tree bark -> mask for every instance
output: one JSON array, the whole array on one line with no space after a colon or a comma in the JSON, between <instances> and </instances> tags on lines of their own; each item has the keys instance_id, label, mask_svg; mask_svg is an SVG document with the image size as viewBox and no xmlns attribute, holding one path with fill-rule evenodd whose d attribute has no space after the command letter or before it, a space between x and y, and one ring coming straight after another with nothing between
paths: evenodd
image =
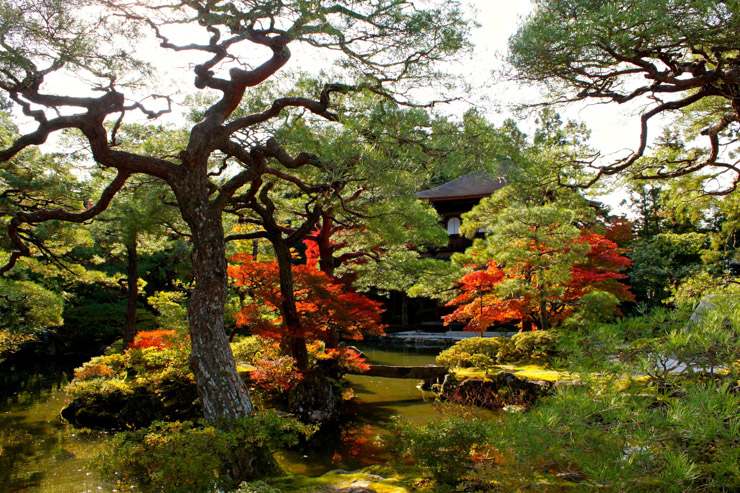
<instances>
[{"instance_id":1,"label":"tree bark","mask_svg":"<svg viewBox=\"0 0 740 493\"><path fill-rule=\"evenodd\" d=\"M125 316L125 323L123 337L123 342L124 348L128 348L134 341L136 333L136 315L138 292L138 262L137 239L135 233L132 240L126 245L127 253L127 306Z\"/></svg>"},{"instance_id":2,"label":"tree bark","mask_svg":"<svg viewBox=\"0 0 740 493\"><path fill-rule=\"evenodd\" d=\"M281 238L275 236L271 241L275 251L279 269L279 280L282 299L282 314L285 333L282 346L289 348L291 356L295 359L297 368L303 371L307 370L309 366L307 349L301 321L296 308L292 270L292 260L289 248Z\"/></svg>"},{"instance_id":3,"label":"tree bark","mask_svg":"<svg viewBox=\"0 0 740 493\"><path fill-rule=\"evenodd\" d=\"M333 222L329 216L333 212L330 210L322 217L321 227L318 233L316 240L319 252L319 269L330 277L334 279L334 260L333 255L334 249L331 242L331 236L333 228Z\"/></svg>"},{"instance_id":4,"label":"tree bark","mask_svg":"<svg viewBox=\"0 0 740 493\"><path fill-rule=\"evenodd\" d=\"M192 258L195 283L188 310L191 342L190 366L194 373L205 418L210 421L228 417L248 417L254 409L246 386L236 371L236 366L224 326L225 306L228 282L225 244L221 213L216 207L210 207L204 180L190 178L187 183L181 184L177 191L183 217L188 224L192 234Z\"/></svg>"},{"instance_id":5,"label":"tree bark","mask_svg":"<svg viewBox=\"0 0 740 493\"><path fill-rule=\"evenodd\" d=\"M547 308L547 302L545 298L544 299L544 294L541 289L540 294L539 308L540 314L540 330L549 330L549 324Z\"/></svg>"}]
</instances>

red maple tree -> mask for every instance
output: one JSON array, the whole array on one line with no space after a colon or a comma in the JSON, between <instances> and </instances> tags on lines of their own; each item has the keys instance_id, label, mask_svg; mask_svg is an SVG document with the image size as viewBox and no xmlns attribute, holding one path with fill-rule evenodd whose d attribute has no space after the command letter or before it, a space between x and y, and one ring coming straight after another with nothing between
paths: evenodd
<instances>
[{"instance_id":1,"label":"red maple tree","mask_svg":"<svg viewBox=\"0 0 740 493\"><path fill-rule=\"evenodd\" d=\"M133 342L128 347L128 349L155 347L161 350L173 347L177 342L178 336L174 330L161 330L142 331L138 332L135 337Z\"/></svg>"},{"instance_id":2,"label":"red maple tree","mask_svg":"<svg viewBox=\"0 0 740 493\"><path fill-rule=\"evenodd\" d=\"M316 269L314 265L293 265L294 289L298 314L301 319L300 334L289 335L329 343L336 333L348 339L362 339L364 335L382 335L385 326L381 324L382 305L361 294L348 291L344 285L335 281L325 273ZM283 323L280 309L282 300L279 288L279 274L277 262L257 262L251 255L241 254L230 258L234 264L229 266L228 273L247 302L236 316L237 326L248 326L253 333L276 340L282 339L288 330Z\"/></svg>"},{"instance_id":3,"label":"red maple tree","mask_svg":"<svg viewBox=\"0 0 740 493\"><path fill-rule=\"evenodd\" d=\"M486 266L480 266L474 271L462 277L459 282L460 295L447 305L457 307L453 313L442 318L446 325L454 321L462 321L467 323L464 330L476 331L482 333L492 326L503 323L521 321L523 327L537 324L540 319L538 312L539 307L525 291L520 297L504 298L499 295L497 289L503 282L531 282L522 272L527 272L527 266L517 265L502 268L491 260ZM623 256L624 250L603 235L585 230L576 241L588 244L590 248L582 262L574 264L570 270L570 280L561 287L562 294L548 304L548 319L558 324L574 313L580 300L587 294L596 291L603 291L613 294L619 302L634 301L634 296L622 281L628 277L622 271L632 263L627 257Z\"/></svg>"}]
</instances>

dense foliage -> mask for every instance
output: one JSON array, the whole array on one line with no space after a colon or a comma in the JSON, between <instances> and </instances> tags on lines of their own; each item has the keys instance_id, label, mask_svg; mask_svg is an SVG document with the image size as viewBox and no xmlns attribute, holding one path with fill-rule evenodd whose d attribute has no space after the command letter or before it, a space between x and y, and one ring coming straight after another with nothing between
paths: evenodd
<instances>
[{"instance_id":1,"label":"dense foliage","mask_svg":"<svg viewBox=\"0 0 740 493\"><path fill-rule=\"evenodd\" d=\"M154 192L155 205L173 205L185 225L181 231L191 242L194 281L188 312L193 371L206 418L246 417L254 411L248 392L236 371L224 327L227 293L226 242L261 238L270 242L282 271L280 287L284 301L283 317L290 331L301 332L292 288L290 248L300 243L323 214L344 208L362 180L381 188L389 169L397 168L400 176L412 176L421 164L418 159L401 160L384 149L397 148L401 140L382 136L387 127L369 119L370 109L433 104L412 87L432 85L444 90L450 79L441 78L440 62L453 60L468 48L466 21L456 4L437 1L418 6L406 1L376 2L197 2L43 1L4 3L0 16L3 24L0 79L1 105L25 119L23 133L2 130L0 156L1 172L12 171L50 137L72 134L83 143L76 149L62 149L60 161L90 163L101 184L92 190L84 186L88 173L72 174L62 201L18 202L1 216L7 232L3 237L0 276L14 269L22 257L48 256L45 229L58 224L82 224L99 217L123 196L128 185L162 185L162 193ZM141 201L143 189L132 200L136 217L117 222L129 258L128 291L130 306L125 343L132 342L137 278L135 264L138 229L153 216ZM328 52L339 61L330 71L308 75L287 73L286 64L299 53L309 61ZM186 78L192 83L191 115L179 114L180 129L163 128L153 121L186 102L178 95ZM296 332L283 342L300 369L308 369L306 341ZM41 178L55 175L57 156L33 161ZM254 227L253 231L229 233L231 219ZM0 198L18 192L3 178ZM156 135L171 131L174 138L157 141ZM409 141L411 153L419 155L419 144ZM46 183L41 192L54 188ZM290 215L291 228L284 227Z\"/></svg>"},{"instance_id":2,"label":"dense foliage","mask_svg":"<svg viewBox=\"0 0 740 493\"><path fill-rule=\"evenodd\" d=\"M504 363L513 363L536 360L547 360L553 358L556 354L556 342L552 331L534 331L518 333L510 338L502 337L474 337L461 340L439 354L436 359L438 364L452 368L461 367L474 367L483 369Z\"/></svg>"},{"instance_id":3,"label":"dense foliage","mask_svg":"<svg viewBox=\"0 0 740 493\"><path fill-rule=\"evenodd\" d=\"M297 311L301 321L300 336L310 340L336 344L339 336L351 339L362 339L364 335L382 335L384 326L379 319L383 310L381 303L347 289L347 286L334 280L322 271L317 270L315 262L302 265L292 266ZM283 301L279 286L279 267L277 262L258 262L251 256L243 254L231 257L232 264L228 271L244 305L236 315L237 327L246 327L254 333L279 341L284 338L290 327L286 327L282 313Z\"/></svg>"},{"instance_id":4,"label":"dense foliage","mask_svg":"<svg viewBox=\"0 0 740 493\"><path fill-rule=\"evenodd\" d=\"M512 414L500 421L450 419L425 425L400 424L398 451L414 460L441 483L461 483L474 488L500 486L506 488L557 488L578 483L585 488L604 488L622 491L643 491L654 488L663 491L732 491L740 481L739 455L740 407L740 320L736 300L715 298L713 306L688 322L688 313L661 309L645 315L564 333L555 341L557 349L565 356L570 370L579 370L579 384L557 386L554 395L540 399L528 412ZM447 362L470 366L501 354L501 341L471 338L439 356ZM430 444L436 440L445 445L439 449ZM445 439L451 436L458 438L448 444Z\"/></svg>"},{"instance_id":5,"label":"dense foliage","mask_svg":"<svg viewBox=\"0 0 740 493\"><path fill-rule=\"evenodd\" d=\"M188 340L175 332L167 330L141 331L128 350L95 357L75 370L74 377L66 389L74 401L61 413L65 419L82 426L111 429L146 426L155 420L197 419L201 411L192 371L188 359L190 349ZM274 406L284 405L290 393L303 379L303 373L299 371L291 357L281 353L279 345L276 341L256 336L238 338L231 346L241 376L250 386L250 391L262 401L269 402ZM329 376L337 378L349 371L361 371L369 366L357 352L348 348L326 349L322 342L309 344L309 361L312 369L320 368Z\"/></svg>"},{"instance_id":6,"label":"dense foliage","mask_svg":"<svg viewBox=\"0 0 740 493\"><path fill-rule=\"evenodd\" d=\"M279 416L272 412L256 413L252 418L208 424L188 422L158 422L147 428L119 433L106 445L106 450L92 462L105 476L123 486L139 486L151 491L172 492L203 492L232 490L243 481L273 474L279 470L271 454L278 449L294 445L301 438L312 433L312 428L301 424L294 419Z\"/></svg>"},{"instance_id":7,"label":"dense foliage","mask_svg":"<svg viewBox=\"0 0 740 493\"><path fill-rule=\"evenodd\" d=\"M597 316L606 317L617 312L617 305L622 302L635 300L628 287L620 282L628 277L623 271L631 262L615 244L600 234L585 231L563 246L569 255L580 254L580 258L555 257L555 251L536 239L529 244L532 256L508 261L503 268L493 259L485 266L474 267L474 271L463 276L459 282L462 293L448 304L457 307L453 313L444 317L446 325L454 321L466 321L465 330L473 330L481 333L498 324L513 322L533 323L543 330L558 325L576 313L599 312ZM553 272L564 268L570 268L567 274ZM543 235L561 236L557 231L551 231ZM549 252L544 260L537 252ZM587 246L587 251L581 251L580 246ZM599 304L595 309L588 304Z\"/></svg>"},{"instance_id":8,"label":"dense foliage","mask_svg":"<svg viewBox=\"0 0 740 493\"><path fill-rule=\"evenodd\" d=\"M545 85L548 92L530 138L511 119L495 127L475 108L458 118L434 115L435 98L457 99L438 63L457 60L468 49L468 24L457 2L390 0L203 1L16 0L0 5L0 228L0 350L0 361L40 336L62 340L82 355L124 334L122 342L76 369L68 391L73 400L61 415L77 425L130 430L117 435L96 463L107 476L154 491L271 490L269 483L242 483L277 471L271 452L307 436L309 428L269 412L254 413L255 405L284 409L307 421L336 418L347 374L370 368L363 356L338 341L383 334L382 305L360 292L430 296L456 307L444 320L478 332L516 324L523 330L510 338L467 338L441 353L436 362L456 370L438 389L473 382L481 389L514 377L512 368L531 363L571 380L542 385L553 395L537 395L502 419L451 418L419 424L396 421L391 442L398 459L422 469L434 491L532 490L578 487L619 491L736 491L740 482L740 232L738 141L740 125L740 2L708 0L538 0L508 44L513 78ZM449 240L431 203L416 200L413 193L474 171L496 175L507 184L464 215L460 231L473 245L444 262L432 257ZM548 105L578 101L639 105L637 148L608 162L590 144L588 127L562 118ZM581 191L608 177L623 179L634 218L618 219ZM338 63L311 74L285 71L292 58L310 59L329 51ZM187 66L195 93L180 99L177 71ZM171 126L154 122L177 107L184 110ZM653 121L671 119L661 135L652 135ZM295 265L304 244L307 265Z\"/></svg>"},{"instance_id":9,"label":"dense foliage","mask_svg":"<svg viewBox=\"0 0 740 493\"><path fill-rule=\"evenodd\" d=\"M639 0L594 2L590 0L538 0L533 11L509 42L509 60L519 81L542 84L549 89L549 102L568 102L588 100L638 106L640 138L634 151L606 166L594 166L598 175L587 180L563 180L570 182L591 183L601 175L634 175L650 178L682 177L693 174L693 189L721 193L733 192L740 177L732 156L734 140L740 118L735 100L738 94L737 57L740 8L736 2L707 0ZM697 147L674 146L674 155L649 154L651 125L663 116L678 122L688 141L696 139ZM571 162L576 168L592 162Z\"/></svg>"}]
</instances>

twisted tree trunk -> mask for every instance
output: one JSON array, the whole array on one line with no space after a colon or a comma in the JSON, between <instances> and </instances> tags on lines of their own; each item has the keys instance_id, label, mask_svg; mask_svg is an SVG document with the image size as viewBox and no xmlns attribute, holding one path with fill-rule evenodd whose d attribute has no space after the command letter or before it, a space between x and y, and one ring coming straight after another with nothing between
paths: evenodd
<instances>
[{"instance_id":1,"label":"twisted tree trunk","mask_svg":"<svg viewBox=\"0 0 740 493\"><path fill-rule=\"evenodd\" d=\"M123 342L124 348L129 347L134 341L136 333L136 315L138 292L138 256L136 235L134 234L133 240L126 245L127 253L127 306L125 316L125 323L123 337Z\"/></svg>"},{"instance_id":2,"label":"twisted tree trunk","mask_svg":"<svg viewBox=\"0 0 740 493\"><path fill-rule=\"evenodd\" d=\"M225 243L221 212L217 207L210 207L205 180L197 180L197 172L193 171L176 189L183 217L188 224L192 234L192 259L195 284L188 309L191 344L190 365L194 373L205 418L210 421L226 417L246 417L252 414L253 406L246 386L238 374L224 325L225 308L228 281Z\"/></svg>"}]
</instances>

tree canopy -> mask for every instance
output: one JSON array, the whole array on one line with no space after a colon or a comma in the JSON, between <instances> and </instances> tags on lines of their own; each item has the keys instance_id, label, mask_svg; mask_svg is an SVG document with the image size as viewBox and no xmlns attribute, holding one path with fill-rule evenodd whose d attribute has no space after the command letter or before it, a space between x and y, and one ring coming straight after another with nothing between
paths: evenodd
<instances>
[{"instance_id":1,"label":"tree canopy","mask_svg":"<svg viewBox=\"0 0 740 493\"><path fill-rule=\"evenodd\" d=\"M116 173L97 197L81 210L59 207L17 211L7 228L14 250L0 273L7 272L21 257L35 254L28 241L43 222L55 220L82 223L101 214L135 173L157 178L171 188L179 211L190 232L195 283L188 307L192 351L190 359L207 419L252 413L251 399L236 371L224 328L224 307L227 291L225 215L253 222L258 228L251 237L269 239L280 265L284 324L299 327L292 286L289 249L311 231L324 210L343 201L346 186L374 146L372 127L350 124L355 116L350 96L361 94L381 105L411 105L414 89L445 80L437 63L457 56L467 45L467 24L455 3L435 1L418 5L405 0L337 1L218 1L139 2L26 0L2 4L0 89L25 121L22 134L0 149L0 163L11 163L58 132L73 131L82 134L91 161ZM145 57L154 51L191 67L192 86L201 92L196 99L203 103L178 145L164 153L122 145L127 136L120 128L132 119L153 120L171 110L176 102L163 75L178 79L178 69L167 68L168 74L158 73L157 62ZM293 47L300 58L324 57L338 61L330 72L311 79L277 76L294 54ZM284 229L278 196L303 197L303 216L292 230ZM322 147L320 135L327 132L343 136L344 147ZM396 162L388 153L385 160L369 160L375 166ZM355 130L355 134L342 133L342 127ZM228 239L249 239L243 233ZM306 344L296 339L294 349Z\"/></svg>"},{"instance_id":2,"label":"tree canopy","mask_svg":"<svg viewBox=\"0 0 740 493\"><path fill-rule=\"evenodd\" d=\"M737 56L740 31L740 5L735 1L695 0L639 0L595 2L591 0L536 0L533 12L510 39L508 58L514 69L516 80L544 84L550 91L549 103L562 103L591 100L619 104L633 103L641 107L639 143L631 154L607 165L588 164L595 169L595 175L588 180L570 184L587 186L602 176L626 172L641 177L655 179L683 176L694 173L702 176L697 186L709 193L722 194L734 190L740 180L740 170L732 152L740 122L740 61ZM651 155L649 128L658 125L662 117L680 120L688 141L697 143L671 156Z\"/></svg>"}]
</instances>

